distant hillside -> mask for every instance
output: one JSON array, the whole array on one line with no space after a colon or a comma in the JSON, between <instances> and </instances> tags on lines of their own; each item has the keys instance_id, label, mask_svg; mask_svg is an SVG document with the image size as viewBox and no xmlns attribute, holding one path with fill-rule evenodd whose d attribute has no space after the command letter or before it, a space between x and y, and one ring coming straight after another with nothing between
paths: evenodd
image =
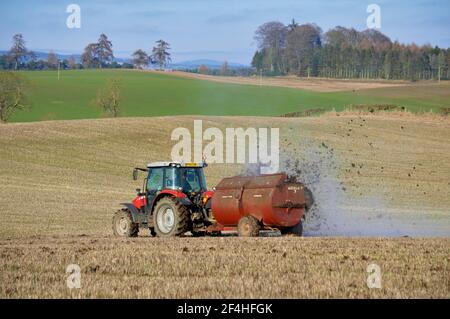
<instances>
[{"instance_id":1,"label":"distant hillside","mask_svg":"<svg viewBox=\"0 0 450 319\"><path fill-rule=\"evenodd\" d=\"M54 52L58 59L62 60L66 60L70 58L68 57L74 56L77 63L81 63L81 54L62 54L55 52ZM33 52L36 56L37 61L38 60L47 60L48 56L48 52L37 51L33 51ZM114 57L114 61L121 63L130 61L130 59L124 58L120 58L116 57L115 59ZM0 55L4 55L8 54L8 51L0 50Z\"/></svg>"},{"instance_id":2,"label":"distant hillside","mask_svg":"<svg viewBox=\"0 0 450 319\"><path fill-rule=\"evenodd\" d=\"M205 65L210 69L220 69L224 61L213 60L209 59L197 59L195 60L189 60L170 64L169 67L176 70L195 69L199 68L201 65ZM57 58L61 60L67 60L73 55L77 63L81 63L81 54L62 54L55 51ZM36 56L37 60L47 60L48 56L48 52L38 51L33 51ZM228 62L228 67L231 69L237 69L242 68L249 67L249 65L241 64L240 63ZM115 57L113 60L119 63L123 63L126 62L131 63L131 58L127 58ZM0 50L0 56L8 54L8 51ZM150 68L157 67L155 66L150 66Z\"/></svg>"}]
</instances>

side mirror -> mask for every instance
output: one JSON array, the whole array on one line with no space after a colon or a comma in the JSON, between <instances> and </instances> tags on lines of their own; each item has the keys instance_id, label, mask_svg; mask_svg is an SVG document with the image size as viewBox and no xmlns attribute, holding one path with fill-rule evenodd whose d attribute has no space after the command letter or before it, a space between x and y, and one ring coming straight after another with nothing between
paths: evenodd
<instances>
[{"instance_id":1,"label":"side mirror","mask_svg":"<svg viewBox=\"0 0 450 319\"><path fill-rule=\"evenodd\" d=\"M135 182L138 178L138 170L136 169L133 170L133 174L132 177L133 175L133 179Z\"/></svg>"}]
</instances>

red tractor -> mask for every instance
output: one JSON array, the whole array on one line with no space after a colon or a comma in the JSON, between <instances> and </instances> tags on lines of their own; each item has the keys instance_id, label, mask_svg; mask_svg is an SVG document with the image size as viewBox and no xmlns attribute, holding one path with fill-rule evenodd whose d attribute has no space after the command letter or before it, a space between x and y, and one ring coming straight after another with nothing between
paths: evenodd
<instances>
[{"instance_id":1,"label":"red tractor","mask_svg":"<svg viewBox=\"0 0 450 319\"><path fill-rule=\"evenodd\" d=\"M140 228L148 228L152 234L161 237L179 236L189 231L194 235L199 235L206 232L214 233L216 224L211 213L211 198L214 192L206 190L206 181L203 169L207 163L183 163L157 162L148 164L147 168L134 168L133 173L133 179L137 180L139 171L148 172L143 184L143 189L137 189L137 197L130 203L122 203L123 208L115 213L113 220L113 231L115 235L125 237L136 237Z\"/></svg>"},{"instance_id":2,"label":"red tractor","mask_svg":"<svg viewBox=\"0 0 450 319\"><path fill-rule=\"evenodd\" d=\"M203 169L207 163L173 163L159 162L150 164L145 168L135 168L133 172L133 179L137 180L139 170L149 173L144 180L143 189L137 189L137 197L130 203L122 203L123 208L114 214L113 221L113 231L116 236L133 237L137 236L140 227L149 228L151 234L161 237L179 236L189 231L195 236L203 234L217 234L224 230L237 230L240 236L258 236L260 230L272 230L277 227L282 234L289 234L302 235L304 215L313 204L314 200L311 192L301 183L283 173L249 176L238 176L225 178L216 186L215 191L207 191L205 177Z\"/></svg>"}]
</instances>

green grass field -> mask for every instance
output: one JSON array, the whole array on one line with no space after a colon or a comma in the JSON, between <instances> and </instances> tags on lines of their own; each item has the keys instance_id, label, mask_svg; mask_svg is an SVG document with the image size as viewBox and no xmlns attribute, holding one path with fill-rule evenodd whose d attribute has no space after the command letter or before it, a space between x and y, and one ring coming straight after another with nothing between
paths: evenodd
<instances>
[{"instance_id":1,"label":"green grass field","mask_svg":"<svg viewBox=\"0 0 450 319\"><path fill-rule=\"evenodd\" d=\"M160 74L120 70L80 70L76 71L63 71L58 81L56 71L22 72L29 80L28 98L31 103L31 108L15 113L11 122L23 122L60 119L73 119L96 118L104 116L100 110L94 107L93 102L99 89L105 86L108 79L113 77L121 79L122 91L121 116L203 115L244 115L275 116L291 112L314 108L332 109L341 110L351 104L396 104L407 107L410 111L422 111L437 110L443 106L449 106L450 98L450 87L448 83L386 88L344 92L323 93L289 88L222 83L180 77L168 74Z\"/></svg>"}]
</instances>

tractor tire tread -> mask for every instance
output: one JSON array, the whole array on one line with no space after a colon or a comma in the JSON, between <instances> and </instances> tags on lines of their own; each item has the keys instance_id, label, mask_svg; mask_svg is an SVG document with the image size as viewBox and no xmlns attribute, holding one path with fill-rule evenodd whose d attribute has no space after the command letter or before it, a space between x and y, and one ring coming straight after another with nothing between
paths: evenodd
<instances>
[{"instance_id":1,"label":"tractor tire tread","mask_svg":"<svg viewBox=\"0 0 450 319\"><path fill-rule=\"evenodd\" d=\"M158 200L158 201L155 205L155 209L152 216L153 218L157 215L158 207L162 203L166 203L174 206L175 210L175 219L179 221L176 226L176 230L173 232L172 236L179 236L185 233L189 230L190 221L188 209L184 206L179 203L175 198L169 197L166 196ZM154 220L154 230L157 236L162 236L157 229L157 224Z\"/></svg>"},{"instance_id":2,"label":"tractor tire tread","mask_svg":"<svg viewBox=\"0 0 450 319\"><path fill-rule=\"evenodd\" d=\"M254 217L250 215L248 215L243 217L239 220L238 227L238 235L241 237L258 237L260 228L259 221ZM244 229L246 222L248 225L248 234Z\"/></svg>"},{"instance_id":3,"label":"tractor tire tread","mask_svg":"<svg viewBox=\"0 0 450 319\"><path fill-rule=\"evenodd\" d=\"M139 226L137 223L133 223L131 213L128 209L124 208L115 212L113 219L112 227L113 233L116 236L121 237L121 235L117 232L115 222L116 218L120 218L123 216L130 220L129 221L131 225L130 229L126 235L125 237L137 237L139 232Z\"/></svg>"}]
</instances>

